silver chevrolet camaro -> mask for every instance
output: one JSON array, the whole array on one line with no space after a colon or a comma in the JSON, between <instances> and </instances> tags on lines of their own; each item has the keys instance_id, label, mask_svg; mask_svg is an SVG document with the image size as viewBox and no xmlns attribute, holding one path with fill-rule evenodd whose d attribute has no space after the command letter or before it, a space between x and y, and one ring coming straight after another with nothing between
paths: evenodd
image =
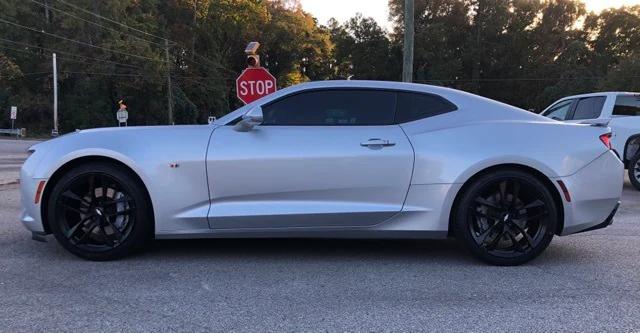
<instances>
[{"instance_id":1,"label":"silver chevrolet camaro","mask_svg":"<svg viewBox=\"0 0 640 333\"><path fill-rule=\"evenodd\" d=\"M610 146L611 131L605 127L574 124L565 124L498 102L456 90L426 85L367 81L326 81L301 84L278 91L206 125L106 128L78 131L33 146L21 172L22 221L38 241L51 233L69 252L90 260L107 260L121 257L141 247L147 239L192 238L305 237L349 238L457 238L479 259L498 265L517 265L538 256L556 235L564 235L606 227L611 223L622 193L623 165Z\"/></svg>"}]
</instances>

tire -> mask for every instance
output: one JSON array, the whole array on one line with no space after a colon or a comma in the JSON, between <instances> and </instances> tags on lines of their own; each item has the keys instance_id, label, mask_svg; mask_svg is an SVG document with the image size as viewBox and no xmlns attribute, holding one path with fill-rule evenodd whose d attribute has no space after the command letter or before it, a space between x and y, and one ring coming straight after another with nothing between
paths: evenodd
<instances>
[{"instance_id":1,"label":"tire","mask_svg":"<svg viewBox=\"0 0 640 333\"><path fill-rule=\"evenodd\" d=\"M493 265L510 266L523 264L533 259L545 250L553 238L558 220L557 207L550 190L537 178L528 173L515 169L503 169L482 175L467 186L459 199L454 212L454 231L457 238L462 241L474 256L483 261Z\"/></svg>"},{"instance_id":2,"label":"tire","mask_svg":"<svg viewBox=\"0 0 640 333\"><path fill-rule=\"evenodd\" d=\"M113 163L103 162L90 162L70 169L55 184L47 200L47 215L51 231L62 246L73 254L88 260L103 261L119 259L142 247L151 236L153 224L151 205L143 185L128 169Z\"/></svg>"},{"instance_id":3,"label":"tire","mask_svg":"<svg viewBox=\"0 0 640 333\"><path fill-rule=\"evenodd\" d=\"M628 175L631 183L636 189L640 191L640 153L638 153L632 158L631 159L628 163L627 170L628 168Z\"/></svg>"}]
</instances>

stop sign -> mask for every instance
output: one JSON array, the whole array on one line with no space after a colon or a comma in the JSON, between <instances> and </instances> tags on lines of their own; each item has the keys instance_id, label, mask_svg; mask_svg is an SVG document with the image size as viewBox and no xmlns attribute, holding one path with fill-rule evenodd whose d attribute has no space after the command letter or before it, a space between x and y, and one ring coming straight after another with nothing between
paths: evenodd
<instances>
[{"instance_id":1,"label":"stop sign","mask_svg":"<svg viewBox=\"0 0 640 333\"><path fill-rule=\"evenodd\" d=\"M236 85L237 97L246 104L250 103L264 96L276 91L276 78L265 69L261 67L259 68L246 68L236 80Z\"/></svg>"}]
</instances>

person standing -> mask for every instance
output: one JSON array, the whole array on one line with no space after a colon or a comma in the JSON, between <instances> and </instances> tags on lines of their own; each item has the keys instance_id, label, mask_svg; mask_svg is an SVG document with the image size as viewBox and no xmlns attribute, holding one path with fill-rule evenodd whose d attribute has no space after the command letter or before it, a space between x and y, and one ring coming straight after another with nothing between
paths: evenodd
<instances>
[{"instance_id":1,"label":"person standing","mask_svg":"<svg viewBox=\"0 0 640 333\"><path fill-rule=\"evenodd\" d=\"M127 122L128 120L128 115L127 106L125 105L123 100L119 100L118 102L119 108L117 112L116 111L116 116L118 123L119 127L124 126L128 126Z\"/></svg>"}]
</instances>

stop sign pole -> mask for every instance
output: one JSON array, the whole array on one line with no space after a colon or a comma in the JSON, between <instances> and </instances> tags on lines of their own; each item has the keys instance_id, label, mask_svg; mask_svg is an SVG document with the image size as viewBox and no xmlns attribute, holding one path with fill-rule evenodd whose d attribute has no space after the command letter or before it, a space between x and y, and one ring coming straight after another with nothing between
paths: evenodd
<instances>
[{"instance_id":1,"label":"stop sign pole","mask_svg":"<svg viewBox=\"0 0 640 333\"><path fill-rule=\"evenodd\" d=\"M243 103L248 104L260 98L276 91L276 78L272 75L264 68L260 66L260 59L256 52L260 45L258 42L250 42L244 52L247 54L247 63L248 67L244 70L236 80L236 90L237 96Z\"/></svg>"}]
</instances>

